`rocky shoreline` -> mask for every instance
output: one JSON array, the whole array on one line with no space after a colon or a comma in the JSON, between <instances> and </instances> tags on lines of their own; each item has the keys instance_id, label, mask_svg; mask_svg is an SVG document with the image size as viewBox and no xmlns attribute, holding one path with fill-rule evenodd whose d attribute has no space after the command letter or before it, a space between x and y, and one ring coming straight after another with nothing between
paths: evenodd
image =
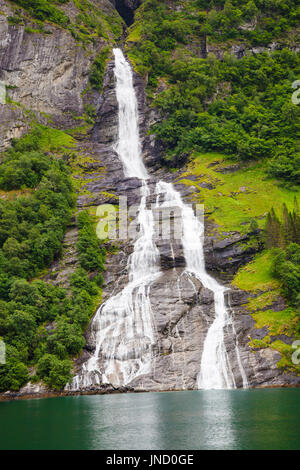
<instances>
[{"instance_id":1,"label":"rocky shoreline","mask_svg":"<svg viewBox=\"0 0 300 470\"><path fill-rule=\"evenodd\" d=\"M201 392L201 390L189 389L184 390L180 389L160 390L149 390L145 389L135 390L127 387L115 388L109 386L101 389L89 390L75 392L68 391L58 392L54 391L50 391L38 393L26 393L22 394L18 392L12 392L0 394L0 402L7 402L21 400L41 399L54 398L58 398L76 396L86 396L105 395L127 393L139 394L142 393L161 393L172 392L193 391L197 391ZM296 384L268 385L254 386L256 387L249 387L249 389L270 389L293 388L300 388L300 383ZM239 389L234 389L230 391L241 390Z\"/></svg>"}]
</instances>

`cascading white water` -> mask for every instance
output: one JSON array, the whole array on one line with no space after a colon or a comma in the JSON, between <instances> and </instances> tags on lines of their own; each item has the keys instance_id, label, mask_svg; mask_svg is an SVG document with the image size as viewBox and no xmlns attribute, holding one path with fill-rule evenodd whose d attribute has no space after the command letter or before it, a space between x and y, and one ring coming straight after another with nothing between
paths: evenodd
<instances>
[{"instance_id":1,"label":"cascading white water","mask_svg":"<svg viewBox=\"0 0 300 470\"><path fill-rule=\"evenodd\" d=\"M138 108L136 96L133 84L132 72L129 64L120 49L114 49L115 63L115 68L114 70L117 84L116 88L116 92L119 109L119 138L116 146L116 150L123 164L125 176L146 179L148 178L148 174L141 157L141 153L138 120Z\"/></svg>"},{"instance_id":2,"label":"cascading white water","mask_svg":"<svg viewBox=\"0 0 300 470\"><path fill-rule=\"evenodd\" d=\"M115 63L116 93L119 106L119 138L115 148L123 165L125 176L142 179L141 196L138 217L138 223L140 227L139 237L135 242L133 252L128 261L128 270L129 282L120 293L112 297L99 308L92 323L92 330L96 345L95 353L83 366L81 371L73 380L69 388L76 390L103 383L111 383L118 386L128 384L136 377L150 372L155 341L155 325L149 296L151 285L161 274L159 266L159 252L153 240L155 231L153 212L147 208L147 198L149 194L149 188L147 184L148 174L141 157L138 120L138 111L131 68L120 49L114 49ZM225 304L224 294L226 289L206 272L203 249L204 235L204 226L195 215L191 207L183 203L181 196L171 184L160 181L156 185L157 207L176 207L180 209L183 231L181 240L186 264L186 274L197 279L214 294L215 318L208 331L204 344L200 370L197 380L198 388L210 389L235 388L236 384L224 342L224 329L231 325L235 335L232 318ZM242 364L236 339L235 346L238 365L243 382L243 386L247 388L247 379Z\"/></svg>"},{"instance_id":3,"label":"cascading white water","mask_svg":"<svg viewBox=\"0 0 300 470\"><path fill-rule=\"evenodd\" d=\"M71 389L87 388L92 385L103 383L110 383L116 386L126 385L137 376L150 372L152 353L152 348L155 342L155 329L149 295L151 284L160 275L159 260L159 252L153 240L154 230L154 217L152 211L147 209L146 201L149 194L149 189L147 184L148 174L141 157L138 121L138 115L137 102L134 90L131 69L120 49L114 49L115 63L116 93L119 106L119 136L116 150L124 168L125 176L142 179L141 194L141 200L138 212L139 237L135 242L133 251L128 261L128 272L129 282L121 292L112 297L99 308L93 320L91 328L96 345L95 354L83 365L82 370L73 380Z\"/></svg>"},{"instance_id":4,"label":"cascading white water","mask_svg":"<svg viewBox=\"0 0 300 470\"><path fill-rule=\"evenodd\" d=\"M227 289L220 284L206 272L203 247L204 239L204 227L194 213L193 208L184 204L179 193L175 190L172 184L159 181L157 184L157 194L164 194L162 206L177 207L181 208L182 225L183 229L182 242L186 264L186 271L197 278L202 284L205 287L212 291L214 295L215 315L215 319L208 331L204 344L203 349L200 371L197 380L198 388L203 389L214 389L235 388L236 384L226 349L224 338L224 328L233 322L225 305L224 293ZM237 360L243 381L243 386L247 388L247 379L241 361L238 348L236 348Z\"/></svg>"}]
</instances>

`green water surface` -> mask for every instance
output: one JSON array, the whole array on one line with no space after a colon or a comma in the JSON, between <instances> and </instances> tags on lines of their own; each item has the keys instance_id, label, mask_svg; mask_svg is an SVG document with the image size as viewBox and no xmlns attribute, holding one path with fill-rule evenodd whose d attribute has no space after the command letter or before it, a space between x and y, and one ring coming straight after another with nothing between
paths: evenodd
<instances>
[{"instance_id":1,"label":"green water surface","mask_svg":"<svg viewBox=\"0 0 300 470\"><path fill-rule=\"evenodd\" d=\"M201 391L83 396L46 399L38 399L0 403L0 449L80 449L133 450L143 449L158 450L235 449L300 449L300 389Z\"/></svg>"}]
</instances>

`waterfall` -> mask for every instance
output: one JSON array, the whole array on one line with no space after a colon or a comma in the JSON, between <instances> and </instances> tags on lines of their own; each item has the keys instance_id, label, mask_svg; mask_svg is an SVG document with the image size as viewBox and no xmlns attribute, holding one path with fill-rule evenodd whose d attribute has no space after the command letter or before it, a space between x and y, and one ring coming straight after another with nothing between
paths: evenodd
<instances>
[{"instance_id":1,"label":"waterfall","mask_svg":"<svg viewBox=\"0 0 300 470\"><path fill-rule=\"evenodd\" d=\"M132 177L136 177L142 179L148 179L147 171L142 161L140 143L138 121L138 107L133 82L132 72L129 64L120 49L114 49L115 63L115 67L114 71L117 85L116 90L117 99L119 107L119 135L118 142L115 148L124 167L125 176Z\"/></svg>"},{"instance_id":2,"label":"waterfall","mask_svg":"<svg viewBox=\"0 0 300 470\"><path fill-rule=\"evenodd\" d=\"M132 72L120 49L114 49L115 63L116 93L119 106L119 132L118 141L115 148L123 165L125 176L138 178L142 180L140 205L138 211L139 236L134 244L133 251L129 258L127 267L129 282L120 293L112 297L99 308L92 322L91 329L96 348L92 357L82 366L82 370L73 380L69 388L76 389L85 388L103 383L110 383L115 386L121 386L126 385L139 375L149 373L151 369L152 355L152 349L155 343L155 328L149 295L151 284L160 275L159 260L159 252L153 240L154 236L154 217L152 211L147 209L147 198L150 194L147 182L148 174L142 160L139 135L137 102L133 85Z\"/></svg>"},{"instance_id":3,"label":"waterfall","mask_svg":"<svg viewBox=\"0 0 300 470\"><path fill-rule=\"evenodd\" d=\"M172 184L159 181L157 184L157 193L163 195L164 202L161 205L171 207L178 206L181 210L183 233L181 241L183 247L186 264L186 272L190 275L196 277L202 284L206 288L212 291L214 295L215 318L211 326L208 331L203 348L200 371L197 378L197 384L199 389L217 389L236 388L236 385L233 373L226 349L224 338L224 331L226 327L232 324L232 319L225 305L224 293L227 289L219 283L206 272L203 247L204 241L204 227L194 213L192 208L183 203L181 196L174 188ZM236 347L237 361L243 381L243 387L248 387L246 376L240 358L238 347Z\"/></svg>"},{"instance_id":4,"label":"waterfall","mask_svg":"<svg viewBox=\"0 0 300 470\"><path fill-rule=\"evenodd\" d=\"M81 371L73 380L69 388L76 390L103 383L110 383L116 386L126 385L140 375L150 373L153 359L153 348L156 342L155 335L155 324L149 295L152 283L161 275L159 264L160 256L154 241L155 228L153 211L147 208L147 198L150 194L147 182L149 176L142 160L138 121L138 109L131 68L120 49L114 49L115 64L116 92L119 108L119 135L115 149L123 165L125 176L138 178L142 180L141 193L141 200L138 214L139 236L134 245L132 253L128 261L128 283L121 292L112 297L99 308L93 320L91 328L96 347L94 354L82 367ZM172 184L159 181L156 185L156 207L177 207L180 211L183 229L181 238L186 264L185 273L192 278L198 279L204 287L213 292L214 300L215 318L208 330L204 343L200 369L197 379L197 387L203 389L236 388L236 383L226 348L224 335L225 329L231 327L232 335L236 337L230 309L226 308L224 294L227 289L219 283L206 272L203 247L204 241L204 225L199 221L191 207L183 202L180 193L174 189ZM239 353L238 342L235 338L235 352L244 387L247 387L247 380Z\"/></svg>"}]
</instances>

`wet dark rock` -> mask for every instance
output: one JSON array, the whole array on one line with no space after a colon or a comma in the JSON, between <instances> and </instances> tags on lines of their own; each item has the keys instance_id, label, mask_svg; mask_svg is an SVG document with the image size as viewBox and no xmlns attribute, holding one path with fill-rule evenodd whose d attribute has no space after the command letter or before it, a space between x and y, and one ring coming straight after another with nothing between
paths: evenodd
<instances>
[{"instance_id":1,"label":"wet dark rock","mask_svg":"<svg viewBox=\"0 0 300 470\"><path fill-rule=\"evenodd\" d=\"M239 267L251 261L256 253L260 250L259 246L252 244L245 246L245 242L251 242L251 234L242 235L239 233L233 233L221 240L218 240L213 237L206 237L204 249L205 253L206 266L209 271L227 272L232 275L237 271Z\"/></svg>"},{"instance_id":2,"label":"wet dark rock","mask_svg":"<svg viewBox=\"0 0 300 470\"><path fill-rule=\"evenodd\" d=\"M271 344L274 341L278 340L282 341L286 344L290 345L294 342L294 338L288 336L283 334L278 335L274 336L270 335Z\"/></svg>"},{"instance_id":3,"label":"wet dark rock","mask_svg":"<svg viewBox=\"0 0 300 470\"><path fill-rule=\"evenodd\" d=\"M229 165L225 167L216 168L215 171L224 174L233 173L239 170L240 169L240 165L238 164L232 164L234 165Z\"/></svg>"},{"instance_id":4,"label":"wet dark rock","mask_svg":"<svg viewBox=\"0 0 300 470\"><path fill-rule=\"evenodd\" d=\"M140 6L141 2L141 0L112 0L117 10L120 15L124 20L126 22L127 26L129 26L133 23L134 19L134 11Z\"/></svg>"}]
</instances>

